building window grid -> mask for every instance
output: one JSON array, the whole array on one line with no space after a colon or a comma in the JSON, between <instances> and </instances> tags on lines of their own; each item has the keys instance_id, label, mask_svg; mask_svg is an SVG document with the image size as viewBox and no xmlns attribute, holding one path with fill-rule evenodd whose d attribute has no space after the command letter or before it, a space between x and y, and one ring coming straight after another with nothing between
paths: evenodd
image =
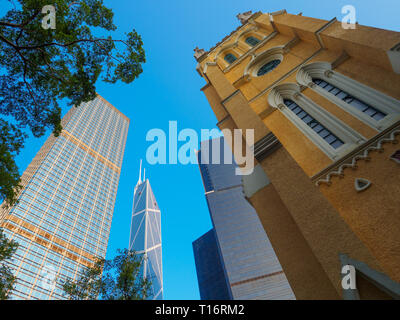
<instances>
[{"instance_id":1,"label":"building window grid","mask_svg":"<svg viewBox=\"0 0 400 320\"><path fill-rule=\"evenodd\" d=\"M101 197L99 199L99 193L100 193L102 189L101 188L102 182L101 180L96 191L96 199L93 199L95 204L99 202L103 203L103 201ZM94 253L97 252L97 246L98 248L100 242L100 238L98 238L97 243L92 243L91 239L89 237L88 241L83 241L85 242L89 242L89 246L92 246ZM103 166L103 171L101 175L100 174L101 179L102 181L104 177L106 172L106 168L107 167ZM112 118L109 118L109 122L113 120L115 124L116 122L115 115L115 111L114 114ZM105 152L104 155L109 157L106 158L110 158L110 156L111 150L109 149L107 155ZM96 218L95 213L92 209L92 213L91 218ZM108 135L104 134L101 141L103 144L105 137ZM113 135L112 140L114 140L117 138L116 135ZM86 232L86 236L89 231L89 229ZM106 127L110 127L112 126L108 126Z\"/></svg>"},{"instance_id":2,"label":"building window grid","mask_svg":"<svg viewBox=\"0 0 400 320\"><path fill-rule=\"evenodd\" d=\"M30 244L29 244L30 247L32 245L32 241L30 242ZM38 189L40 189L40 188L37 189L37 194L39 192ZM50 152L53 150L50 150ZM23 261L20 262L23 263ZM18 270L17 273L18 273ZM14 234L13 235L14 236ZM39 186L38 186L39 187Z\"/></svg>"},{"instance_id":3,"label":"building window grid","mask_svg":"<svg viewBox=\"0 0 400 320\"><path fill-rule=\"evenodd\" d=\"M89 245L88 243L87 245L91 247L92 247L90 244L90 242L93 242L91 241L89 241ZM106 135L105 133L103 136L103 140ZM93 168L92 166L92 174L93 172L94 166ZM87 187L86 186L85 193L87 191ZM93 214L93 209L92 211L92 216ZM111 120L110 118L108 122ZM104 171L104 167L103 165L103 169ZM88 242L86 241L84 240L84 242ZM101 183L100 184L101 186Z\"/></svg>"},{"instance_id":4,"label":"building window grid","mask_svg":"<svg viewBox=\"0 0 400 320\"><path fill-rule=\"evenodd\" d=\"M103 239L105 238L103 237L102 237ZM105 219L108 220L110 219ZM100 239L99 238L99 240L100 240Z\"/></svg>"}]
</instances>

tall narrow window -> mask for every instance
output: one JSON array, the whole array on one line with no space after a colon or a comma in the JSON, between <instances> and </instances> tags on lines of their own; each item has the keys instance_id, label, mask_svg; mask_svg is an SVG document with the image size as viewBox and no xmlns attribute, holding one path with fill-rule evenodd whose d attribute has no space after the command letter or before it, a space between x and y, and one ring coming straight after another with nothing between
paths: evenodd
<instances>
[{"instance_id":1,"label":"tall narrow window","mask_svg":"<svg viewBox=\"0 0 400 320\"><path fill-rule=\"evenodd\" d=\"M326 81L314 77L313 82L325 90L339 98L351 106L362 112L377 121L381 120L387 116L387 114L373 107L357 98L356 98L345 91L338 88L334 86Z\"/></svg>"},{"instance_id":2,"label":"tall narrow window","mask_svg":"<svg viewBox=\"0 0 400 320\"><path fill-rule=\"evenodd\" d=\"M253 47L257 45L260 41L260 40L252 36L248 37L247 37L245 41L245 42L251 46L253 46Z\"/></svg>"},{"instance_id":3,"label":"tall narrow window","mask_svg":"<svg viewBox=\"0 0 400 320\"><path fill-rule=\"evenodd\" d=\"M274 69L281 63L281 60L275 59L277 60L273 60L265 64L258 70L257 75L257 76L261 76L272 71Z\"/></svg>"},{"instance_id":4,"label":"tall narrow window","mask_svg":"<svg viewBox=\"0 0 400 320\"><path fill-rule=\"evenodd\" d=\"M288 99L284 99L284 104L299 118L308 126L330 145L332 148L337 149L343 145L344 145L344 142L314 118L306 112L306 111L293 101Z\"/></svg>"},{"instance_id":5,"label":"tall narrow window","mask_svg":"<svg viewBox=\"0 0 400 320\"><path fill-rule=\"evenodd\" d=\"M224 60L230 64L231 64L238 59L231 53L227 53L229 54L225 55Z\"/></svg>"}]
</instances>

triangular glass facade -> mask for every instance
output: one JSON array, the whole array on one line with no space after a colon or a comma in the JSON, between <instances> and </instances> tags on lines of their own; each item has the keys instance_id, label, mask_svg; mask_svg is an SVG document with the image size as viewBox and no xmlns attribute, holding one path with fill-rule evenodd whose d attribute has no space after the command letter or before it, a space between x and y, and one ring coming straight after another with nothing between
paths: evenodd
<instances>
[{"instance_id":1,"label":"triangular glass facade","mask_svg":"<svg viewBox=\"0 0 400 320\"><path fill-rule=\"evenodd\" d=\"M143 276L151 280L150 299L159 300L163 300L163 286L162 263L161 221L161 213L149 182L150 181L146 180L143 182L139 182L135 188L131 226L129 249L135 251L143 256Z\"/></svg>"}]
</instances>

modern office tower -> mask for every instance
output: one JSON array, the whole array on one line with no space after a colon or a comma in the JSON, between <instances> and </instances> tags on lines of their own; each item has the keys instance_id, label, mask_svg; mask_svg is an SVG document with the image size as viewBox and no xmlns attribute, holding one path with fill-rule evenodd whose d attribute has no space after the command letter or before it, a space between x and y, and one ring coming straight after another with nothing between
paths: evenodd
<instances>
[{"instance_id":1,"label":"modern office tower","mask_svg":"<svg viewBox=\"0 0 400 320\"><path fill-rule=\"evenodd\" d=\"M139 179L134 190L134 195L129 245L129 250L133 250L143 257L141 275L151 281L150 295L148 299L159 300L163 300L163 282L162 259L161 224L161 212L159 208L148 179L144 175L143 182L141 178L141 163L140 170Z\"/></svg>"},{"instance_id":2,"label":"modern office tower","mask_svg":"<svg viewBox=\"0 0 400 320\"><path fill-rule=\"evenodd\" d=\"M84 267L92 266L97 257L105 257L122 162L129 124L129 119L109 103L98 95L93 101L81 104L78 108L72 107L62 120L63 130L59 137L50 136L21 177L23 188L18 197L19 203L8 209L2 206L0 215L1 225L9 239L15 240L20 244L11 264L17 278L15 289L12 294L12 299L64 299L61 282L67 279L77 279Z\"/></svg>"},{"instance_id":3,"label":"modern office tower","mask_svg":"<svg viewBox=\"0 0 400 320\"><path fill-rule=\"evenodd\" d=\"M297 299L358 299L399 297L400 288L400 201L399 166L400 102L400 33L359 25L347 25L335 19L329 21L292 14L282 10L274 13L246 12L238 15L241 25L208 51L195 48L196 70L206 82L202 90L214 112L220 129L254 129L254 143L246 140L254 150L256 167L253 175L244 177L244 192L258 214ZM342 288L342 279L348 279L347 265L353 266L357 275L356 290ZM234 155L242 151L234 149Z\"/></svg>"},{"instance_id":4,"label":"modern office tower","mask_svg":"<svg viewBox=\"0 0 400 320\"><path fill-rule=\"evenodd\" d=\"M255 210L244 197L242 181L242 176L236 174L236 168L231 151L222 137L208 141L203 141L198 156L199 165L212 222L215 232L218 246L233 300L290 300L295 299L293 293ZM215 152L219 153L220 157L214 157Z\"/></svg>"},{"instance_id":5,"label":"modern office tower","mask_svg":"<svg viewBox=\"0 0 400 320\"><path fill-rule=\"evenodd\" d=\"M193 249L200 294L201 300L232 300L232 296L226 275L225 270L218 246L215 230L213 228L198 239L193 242Z\"/></svg>"}]
</instances>

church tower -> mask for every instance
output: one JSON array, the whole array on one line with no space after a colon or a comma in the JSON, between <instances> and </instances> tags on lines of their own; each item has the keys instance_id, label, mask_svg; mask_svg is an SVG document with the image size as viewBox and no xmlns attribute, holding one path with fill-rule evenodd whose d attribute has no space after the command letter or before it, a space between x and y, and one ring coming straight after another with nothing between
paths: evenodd
<instances>
[{"instance_id":1,"label":"church tower","mask_svg":"<svg viewBox=\"0 0 400 320\"><path fill-rule=\"evenodd\" d=\"M400 298L400 183L400 148L398 144L400 129L400 33L356 24L347 29L335 18L329 21L290 14L283 10L275 13L248 12L238 15L240 26L209 50L195 48L196 69L206 83L202 89L218 121L217 126L221 129L253 129L255 137L253 148L256 166L253 175L243 177L245 195L256 210L297 299L357 299ZM243 150L233 150L236 155Z\"/></svg>"}]
</instances>

